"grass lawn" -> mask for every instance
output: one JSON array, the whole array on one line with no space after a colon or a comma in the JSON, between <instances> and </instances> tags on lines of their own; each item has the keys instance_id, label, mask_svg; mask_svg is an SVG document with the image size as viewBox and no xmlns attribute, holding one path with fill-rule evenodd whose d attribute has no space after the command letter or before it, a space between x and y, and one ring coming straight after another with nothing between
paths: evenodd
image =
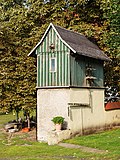
<instances>
[{"instance_id":1,"label":"grass lawn","mask_svg":"<svg viewBox=\"0 0 120 160\"><path fill-rule=\"evenodd\" d=\"M86 136L76 137L72 139L64 141L70 143L86 146L96 148L107 151L107 152L103 154L97 153L84 152L79 149L73 149L61 147L57 145L51 146L45 143L36 142L34 138L32 137L35 137L35 130L25 133L17 132L12 134L8 133L3 130L3 124L11 120L15 119L15 117L11 114L7 114L9 115L0 115L0 160L70 160L68 159L79 160L119 160L120 158L120 129L115 129L110 131L106 131L98 134L94 134Z\"/></svg>"}]
</instances>

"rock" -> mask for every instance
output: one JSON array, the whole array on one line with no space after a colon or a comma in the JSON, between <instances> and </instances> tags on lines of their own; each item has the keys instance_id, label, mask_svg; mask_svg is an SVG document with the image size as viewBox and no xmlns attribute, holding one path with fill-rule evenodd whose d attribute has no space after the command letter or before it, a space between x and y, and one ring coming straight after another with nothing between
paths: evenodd
<instances>
[{"instance_id":1,"label":"rock","mask_svg":"<svg viewBox=\"0 0 120 160\"><path fill-rule=\"evenodd\" d=\"M15 123L10 123L6 124L4 128L5 128L6 132L7 131L10 129L14 129L14 127Z\"/></svg>"},{"instance_id":2,"label":"rock","mask_svg":"<svg viewBox=\"0 0 120 160\"><path fill-rule=\"evenodd\" d=\"M18 131L18 129L9 129L9 133L13 133Z\"/></svg>"},{"instance_id":3,"label":"rock","mask_svg":"<svg viewBox=\"0 0 120 160\"><path fill-rule=\"evenodd\" d=\"M6 131L9 131L9 129L16 129L20 130L22 128L22 124L18 123L7 123L4 127Z\"/></svg>"},{"instance_id":4,"label":"rock","mask_svg":"<svg viewBox=\"0 0 120 160\"><path fill-rule=\"evenodd\" d=\"M52 145L57 144L61 141L67 139L68 139L72 136L72 132L69 130L62 130L58 132L54 131L48 133L48 135L47 142L48 140L48 145Z\"/></svg>"}]
</instances>

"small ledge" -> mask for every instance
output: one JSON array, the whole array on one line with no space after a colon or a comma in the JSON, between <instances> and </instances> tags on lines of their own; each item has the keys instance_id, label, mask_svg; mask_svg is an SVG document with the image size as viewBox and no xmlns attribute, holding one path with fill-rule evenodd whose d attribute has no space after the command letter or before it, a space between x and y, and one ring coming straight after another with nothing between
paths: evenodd
<instances>
[{"instance_id":1,"label":"small ledge","mask_svg":"<svg viewBox=\"0 0 120 160\"><path fill-rule=\"evenodd\" d=\"M71 107L89 107L90 109L90 104L86 103L69 103L67 104Z\"/></svg>"},{"instance_id":2,"label":"small ledge","mask_svg":"<svg viewBox=\"0 0 120 160\"><path fill-rule=\"evenodd\" d=\"M53 145L57 144L62 141L66 139L68 139L72 137L72 133L71 130L62 130L58 132L56 131L54 131L48 132L48 138L47 136L48 145Z\"/></svg>"},{"instance_id":3,"label":"small ledge","mask_svg":"<svg viewBox=\"0 0 120 160\"><path fill-rule=\"evenodd\" d=\"M88 76L87 75L86 80L96 80L97 78L92 76Z\"/></svg>"},{"instance_id":4,"label":"small ledge","mask_svg":"<svg viewBox=\"0 0 120 160\"><path fill-rule=\"evenodd\" d=\"M67 88L65 89L69 88L67 89L71 88L75 88L88 89L105 89L105 87L103 86L99 87L101 86L75 86L69 85L71 86L40 86L42 87L37 86L36 89L62 89Z\"/></svg>"}]
</instances>

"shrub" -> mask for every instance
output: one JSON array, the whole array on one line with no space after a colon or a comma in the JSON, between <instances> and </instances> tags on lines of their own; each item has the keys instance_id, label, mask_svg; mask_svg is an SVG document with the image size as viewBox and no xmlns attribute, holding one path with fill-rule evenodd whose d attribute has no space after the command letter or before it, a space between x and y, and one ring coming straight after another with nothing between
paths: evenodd
<instances>
[{"instance_id":1,"label":"shrub","mask_svg":"<svg viewBox=\"0 0 120 160\"><path fill-rule=\"evenodd\" d=\"M53 119L51 121L55 124L62 124L64 122L64 118L61 116L55 116L57 117L53 117Z\"/></svg>"}]
</instances>

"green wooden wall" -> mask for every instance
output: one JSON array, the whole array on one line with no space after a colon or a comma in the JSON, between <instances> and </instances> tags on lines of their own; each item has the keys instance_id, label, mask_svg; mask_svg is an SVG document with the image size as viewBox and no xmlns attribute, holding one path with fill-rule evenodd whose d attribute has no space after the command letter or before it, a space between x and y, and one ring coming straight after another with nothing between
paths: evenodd
<instances>
[{"instance_id":1,"label":"green wooden wall","mask_svg":"<svg viewBox=\"0 0 120 160\"><path fill-rule=\"evenodd\" d=\"M98 87L102 87L103 85L103 62L99 60L87 57L81 56L79 56L75 57L71 56L70 59L71 64L70 65L71 75L70 73L71 81L71 85L74 86L87 86L86 77L86 67L87 65L91 65L94 70L92 72L93 76L97 79L94 80L93 86Z\"/></svg>"},{"instance_id":2,"label":"green wooden wall","mask_svg":"<svg viewBox=\"0 0 120 160\"><path fill-rule=\"evenodd\" d=\"M88 63L93 65L92 66L96 69L94 72L94 76L97 77L95 81L94 82L94 86L99 86L99 87L103 86L103 65L102 61L99 61L91 58L80 56L74 56L72 55L70 50L61 40L52 27L51 27L47 34L43 40L40 46L38 46L36 50L37 58L37 87L57 86L86 86L86 78L85 80L86 74L86 66ZM56 69L53 73L50 69L51 69L51 58L57 59L56 60ZM51 44L54 44L54 49L52 49L50 48Z\"/></svg>"},{"instance_id":3,"label":"green wooden wall","mask_svg":"<svg viewBox=\"0 0 120 160\"><path fill-rule=\"evenodd\" d=\"M70 52L69 48L65 45L63 43L57 35L55 31L51 28L47 35L40 46L38 47L36 51L37 57L37 85L38 87L51 86L69 86L70 84ZM55 72L51 72L50 69L50 64L51 58L56 58L56 70ZM50 45L54 43L55 49L50 49Z\"/></svg>"}]
</instances>

